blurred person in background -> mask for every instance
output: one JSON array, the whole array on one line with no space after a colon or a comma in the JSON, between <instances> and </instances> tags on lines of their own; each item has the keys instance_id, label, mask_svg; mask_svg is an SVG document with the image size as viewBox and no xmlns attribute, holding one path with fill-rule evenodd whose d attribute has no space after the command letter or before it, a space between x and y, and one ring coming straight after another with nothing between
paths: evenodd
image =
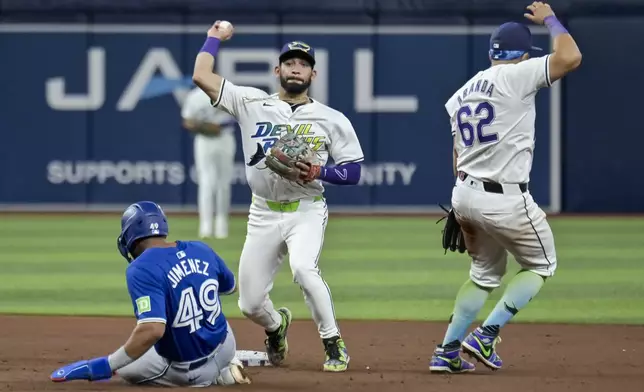
<instances>
[{"instance_id":1,"label":"blurred person in background","mask_svg":"<svg viewBox=\"0 0 644 392\"><path fill-rule=\"evenodd\" d=\"M214 227L214 238L221 239L228 237L228 224L231 199L231 184L236 148L235 135L235 119L227 113L210 105L210 97L199 88L194 88L187 96L183 104L181 112L183 127L194 135L194 159L196 168L198 183L199 237L204 238L209 238L213 236L213 217L215 218Z\"/></svg>"}]
</instances>

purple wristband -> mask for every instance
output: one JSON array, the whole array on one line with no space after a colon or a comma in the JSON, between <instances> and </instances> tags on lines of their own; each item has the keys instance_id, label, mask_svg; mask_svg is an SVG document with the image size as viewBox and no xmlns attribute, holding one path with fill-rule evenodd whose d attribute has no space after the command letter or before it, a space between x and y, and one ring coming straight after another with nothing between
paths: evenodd
<instances>
[{"instance_id":1,"label":"purple wristband","mask_svg":"<svg viewBox=\"0 0 644 392\"><path fill-rule=\"evenodd\" d=\"M551 15L545 18L544 19L544 23L547 27L552 37L553 38L561 34L568 34L568 31L566 29L558 20L555 15Z\"/></svg>"},{"instance_id":2,"label":"purple wristband","mask_svg":"<svg viewBox=\"0 0 644 392\"><path fill-rule=\"evenodd\" d=\"M319 179L336 185L357 185L361 176L361 167L359 163L349 163L333 167L321 167Z\"/></svg>"},{"instance_id":3,"label":"purple wristband","mask_svg":"<svg viewBox=\"0 0 644 392\"><path fill-rule=\"evenodd\" d=\"M210 54L214 57L215 57L218 51L219 47L221 41L217 38L213 37L207 37L207 38L202 47L200 51L200 53L202 52L206 52Z\"/></svg>"}]
</instances>

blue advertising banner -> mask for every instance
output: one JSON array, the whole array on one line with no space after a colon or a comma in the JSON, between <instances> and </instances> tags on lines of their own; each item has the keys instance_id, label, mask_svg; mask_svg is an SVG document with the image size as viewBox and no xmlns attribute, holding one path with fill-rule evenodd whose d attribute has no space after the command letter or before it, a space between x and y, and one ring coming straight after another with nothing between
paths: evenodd
<instances>
[{"instance_id":1,"label":"blue advertising banner","mask_svg":"<svg viewBox=\"0 0 644 392\"><path fill-rule=\"evenodd\" d=\"M4 139L0 148L0 162L13 173L0 177L0 203L7 205L68 203L72 205L122 205L141 199L153 199L169 207L196 205L196 189L191 136L181 127L180 104L192 85L190 77L196 54L203 42L208 25L0 24L0 52L11 53L1 64L0 81L5 97L0 124ZM395 209L406 208L434 210L438 203L449 204L453 182L451 163L452 144L448 118L444 108L445 101L475 72L488 66L487 47L492 26L303 26L237 25L234 38L223 46L215 63L218 72L235 83L257 87L274 93L279 85L272 72L282 42L299 39L316 47L318 76L311 90L312 96L344 113L353 123L365 153L365 172L358 187L326 186L330 206L353 208ZM535 200L546 210L560 210L559 83L538 94L535 162L530 185ZM232 202L244 210L250 201L250 192L245 182L243 155L238 140ZM546 32L535 28L536 45L549 48Z\"/></svg>"}]
</instances>

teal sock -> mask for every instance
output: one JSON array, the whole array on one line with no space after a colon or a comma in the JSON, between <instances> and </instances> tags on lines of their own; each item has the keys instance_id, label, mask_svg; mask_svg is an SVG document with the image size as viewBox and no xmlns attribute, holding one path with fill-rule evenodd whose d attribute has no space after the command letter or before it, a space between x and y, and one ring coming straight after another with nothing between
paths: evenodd
<instances>
[{"instance_id":1,"label":"teal sock","mask_svg":"<svg viewBox=\"0 0 644 392\"><path fill-rule=\"evenodd\" d=\"M494 336L498 335L500 329L505 325L523 308L524 308L541 289L545 281L545 278L530 271L522 270L510 281L502 297L482 325L483 329L489 334Z\"/></svg>"},{"instance_id":2,"label":"teal sock","mask_svg":"<svg viewBox=\"0 0 644 392\"><path fill-rule=\"evenodd\" d=\"M462 286L457 295L453 312L442 346L452 346L460 347L460 342L462 342L469 327L476 317L485 303L492 289L484 289L478 286L468 279Z\"/></svg>"}]
</instances>

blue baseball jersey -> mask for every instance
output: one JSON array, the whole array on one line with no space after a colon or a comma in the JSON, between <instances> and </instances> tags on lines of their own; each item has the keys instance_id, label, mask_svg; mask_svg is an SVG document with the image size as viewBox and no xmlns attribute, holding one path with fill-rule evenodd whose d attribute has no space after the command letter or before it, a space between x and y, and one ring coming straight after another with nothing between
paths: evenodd
<instances>
[{"instance_id":1,"label":"blue baseball jersey","mask_svg":"<svg viewBox=\"0 0 644 392\"><path fill-rule=\"evenodd\" d=\"M162 322L166 324L165 334L155 345L158 354L172 361L181 362L191 361L210 355L218 345L225 340L227 333L227 321L222 311L219 295L231 293L235 288L235 279L233 274L220 257L205 243L197 241L176 241L176 247L156 248L147 249L129 265L126 271L126 280L138 323L153 322Z\"/></svg>"}]
</instances>

